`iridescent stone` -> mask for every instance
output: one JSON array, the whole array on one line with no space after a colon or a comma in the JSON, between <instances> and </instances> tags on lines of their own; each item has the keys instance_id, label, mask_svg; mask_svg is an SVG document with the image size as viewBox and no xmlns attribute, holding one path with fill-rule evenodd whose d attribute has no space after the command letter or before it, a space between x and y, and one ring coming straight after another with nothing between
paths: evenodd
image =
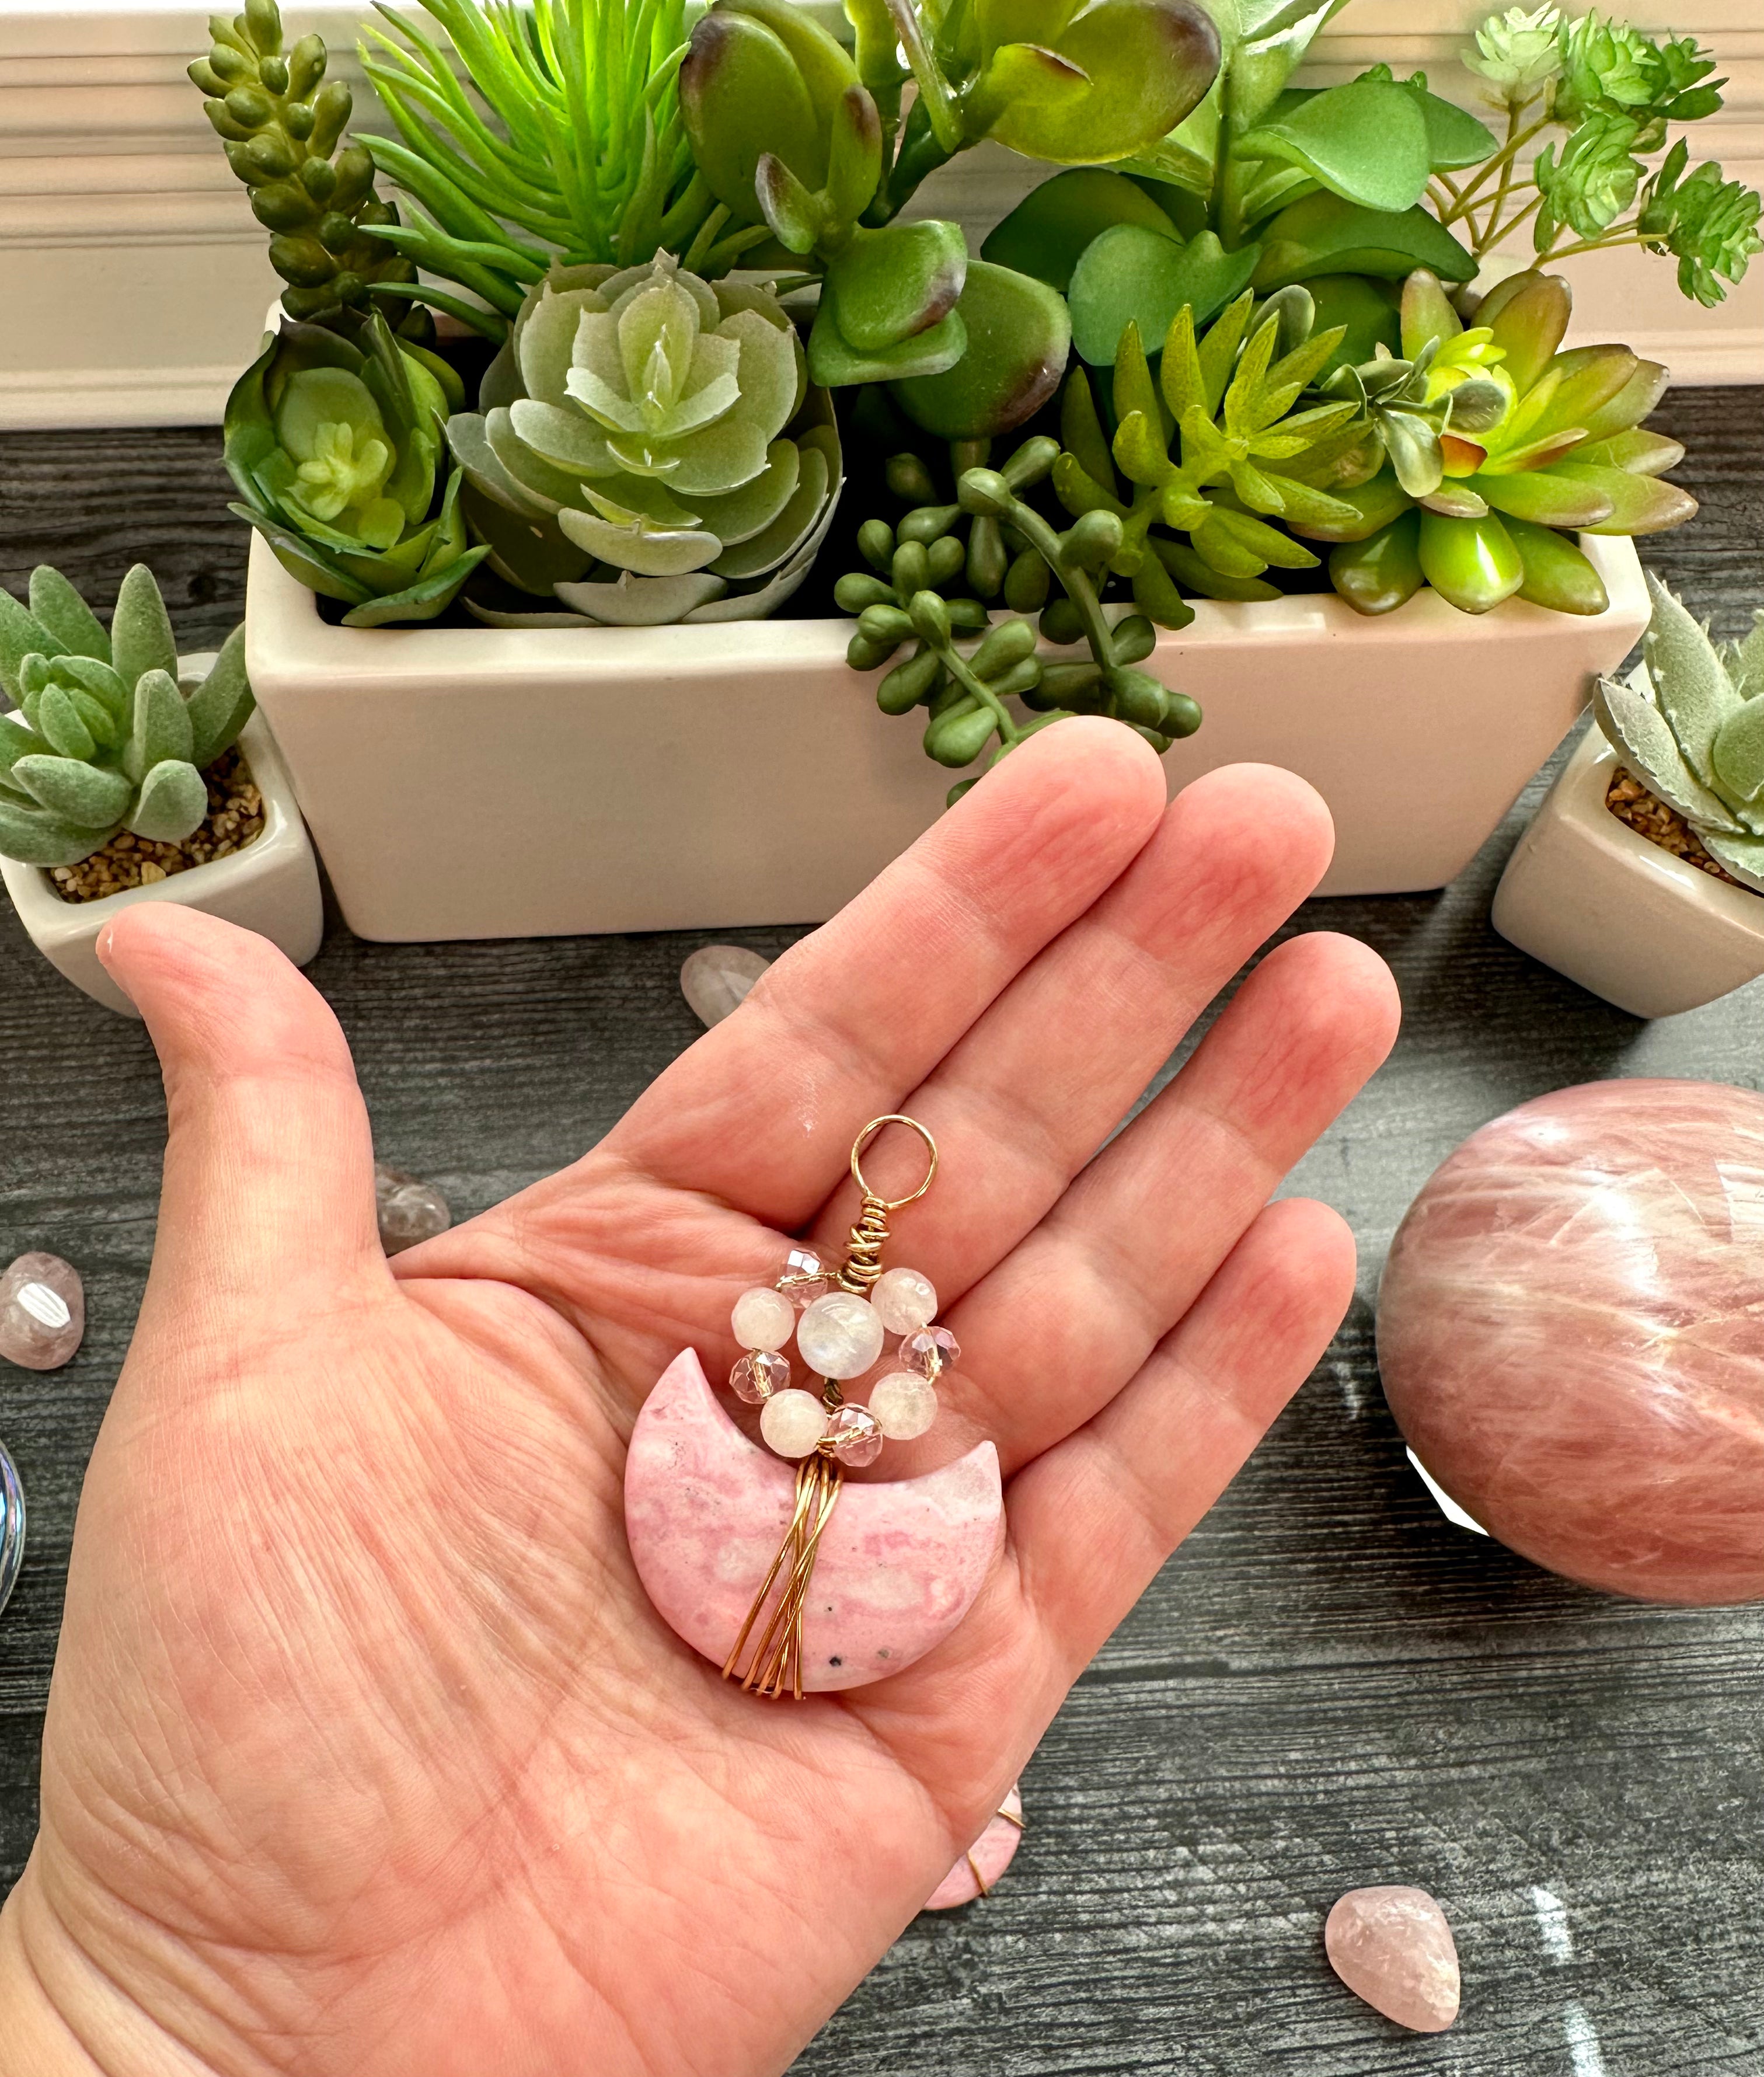
<instances>
[{"instance_id":1,"label":"iridescent stone","mask_svg":"<svg viewBox=\"0 0 1764 2077\"><path fill-rule=\"evenodd\" d=\"M22 1562L25 1540L26 1514L24 1493L14 1463L4 1447L0 1446L0 1612L3 1610L15 1584Z\"/></svg>"},{"instance_id":2,"label":"iridescent stone","mask_svg":"<svg viewBox=\"0 0 1764 2077\"><path fill-rule=\"evenodd\" d=\"M730 944L712 944L698 948L687 958L680 970L680 984L687 1003L707 1027L714 1026L739 1007L759 978L765 972L772 962L757 952Z\"/></svg>"},{"instance_id":3,"label":"iridescent stone","mask_svg":"<svg viewBox=\"0 0 1764 2077\"><path fill-rule=\"evenodd\" d=\"M790 1388L775 1394L765 1402L760 1417L761 1434L768 1446L781 1457L804 1459L815 1449L827 1430L829 1413L819 1396L799 1388Z\"/></svg>"},{"instance_id":4,"label":"iridescent stone","mask_svg":"<svg viewBox=\"0 0 1764 2077\"><path fill-rule=\"evenodd\" d=\"M738 1398L749 1404L761 1405L788 1386L791 1369L787 1358L774 1351L756 1351L740 1357L731 1370L729 1383Z\"/></svg>"},{"instance_id":5,"label":"iridescent stone","mask_svg":"<svg viewBox=\"0 0 1764 2077\"><path fill-rule=\"evenodd\" d=\"M818 1254L813 1250L800 1247L790 1251L780 1281L785 1294L800 1311L826 1293L831 1284L831 1275Z\"/></svg>"},{"instance_id":6,"label":"iridescent stone","mask_svg":"<svg viewBox=\"0 0 1764 2077\"><path fill-rule=\"evenodd\" d=\"M926 1910L942 1910L959 1907L990 1894L1014 1857L1024 1830L1023 1811L1019 1785L1013 1784L996 1814L972 1846L956 1862L922 1908Z\"/></svg>"},{"instance_id":7,"label":"iridescent stone","mask_svg":"<svg viewBox=\"0 0 1764 2077\"><path fill-rule=\"evenodd\" d=\"M383 1249L389 1257L447 1230L453 1222L447 1199L437 1188L383 1163L375 1163L376 1206L379 1234Z\"/></svg>"},{"instance_id":8,"label":"iridescent stone","mask_svg":"<svg viewBox=\"0 0 1764 2077\"><path fill-rule=\"evenodd\" d=\"M1450 2027L1458 2015L1461 1989L1458 1958L1451 1929L1437 1902L1419 1888L1380 1885L1344 1894L1329 1912L1325 1927L1325 1949L1332 1967L1351 1991L1384 2016L1413 2032L1438 2033Z\"/></svg>"},{"instance_id":9,"label":"iridescent stone","mask_svg":"<svg viewBox=\"0 0 1764 2077\"><path fill-rule=\"evenodd\" d=\"M903 1367L934 1382L942 1371L955 1366L960 1358L960 1347L953 1334L945 1326L924 1328L905 1338L897 1354Z\"/></svg>"},{"instance_id":10,"label":"iridescent stone","mask_svg":"<svg viewBox=\"0 0 1764 2077\"><path fill-rule=\"evenodd\" d=\"M870 1292L870 1300L888 1332L905 1335L929 1326L938 1312L937 1294L929 1279L916 1270L903 1267L884 1271Z\"/></svg>"},{"instance_id":11,"label":"iridescent stone","mask_svg":"<svg viewBox=\"0 0 1764 2077\"><path fill-rule=\"evenodd\" d=\"M1415 1455L1442 1489L1489 1534L1546 1568L1606 1591L1663 1602L1712 1605L1764 1598L1764 1097L1746 1089L1694 1082L1630 1079L1568 1088L1524 1105L1480 1129L1443 1163L1419 1194L1396 1235L1383 1279L1376 1333L1384 1392Z\"/></svg>"},{"instance_id":12,"label":"iridescent stone","mask_svg":"<svg viewBox=\"0 0 1764 2077\"><path fill-rule=\"evenodd\" d=\"M85 1322L83 1288L78 1272L63 1259L45 1252L30 1252L19 1256L0 1276L0 1358L26 1368L45 1371L66 1364L80 1347Z\"/></svg>"},{"instance_id":13,"label":"iridescent stone","mask_svg":"<svg viewBox=\"0 0 1764 2077\"><path fill-rule=\"evenodd\" d=\"M867 1405L884 1436L891 1440L909 1441L924 1434L934 1422L938 1409L938 1393L927 1379L917 1372L900 1371L884 1376L869 1392Z\"/></svg>"},{"instance_id":14,"label":"iridescent stone","mask_svg":"<svg viewBox=\"0 0 1764 2077\"><path fill-rule=\"evenodd\" d=\"M848 1403L837 1409L831 1416L826 1432L831 1440L832 1452L843 1465L859 1469L873 1463L881 1452L884 1435L876 1420L866 1407Z\"/></svg>"},{"instance_id":15,"label":"iridescent stone","mask_svg":"<svg viewBox=\"0 0 1764 2077\"><path fill-rule=\"evenodd\" d=\"M805 1366L818 1376L842 1380L859 1377L877 1361L884 1345L884 1327L873 1307L864 1298L845 1291L834 1291L815 1301L802 1313L797 1328L797 1347Z\"/></svg>"},{"instance_id":16,"label":"iridescent stone","mask_svg":"<svg viewBox=\"0 0 1764 2077\"><path fill-rule=\"evenodd\" d=\"M788 1342L797 1324L796 1309L786 1297L769 1287L755 1287L743 1292L736 1302L730 1317L734 1336L737 1344L747 1351L779 1351Z\"/></svg>"}]
</instances>

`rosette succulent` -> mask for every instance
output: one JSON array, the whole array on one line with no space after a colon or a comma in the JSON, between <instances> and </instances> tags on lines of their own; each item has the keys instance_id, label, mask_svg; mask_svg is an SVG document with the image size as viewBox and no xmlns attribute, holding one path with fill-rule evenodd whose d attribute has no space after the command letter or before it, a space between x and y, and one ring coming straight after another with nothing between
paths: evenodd
<instances>
[{"instance_id":1,"label":"rosette succulent","mask_svg":"<svg viewBox=\"0 0 1764 2077\"><path fill-rule=\"evenodd\" d=\"M1331 375L1325 389L1378 399L1393 373L1418 389L1416 410L1373 416L1392 465L1341 497L1356 513L1352 522L1294 517L1295 531L1338 543L1329 568L1337 590L1362 611L1375 614L1403 604L1425 581L1462 611L1485 612L1513 594L1561 611L1597 614L1608 603L1602 580L1566 531L1638 535L1680 525L1696 511L1695 500L1658 476L1683 457L1679 443L1640 429L1666 388L1668 371L1616 344L1559 351L1571 310L1571 292L1561 277L1525 273L1509 278L1483 300L1468 331L1437 280L1420 271L1405 284L1402 309L1403 355Z\"/></svg>"},{"instance_id":2,"label":"rosette succulent","mask_svg":"<svg viewBox=\"0 0 1764 2077\"><path fill-rule=\"evenodd\" d=\"M487 551L467 544L457 470L441 468L447 412L464 399L458 377L439 356L393 336L377 313L368 314L355 344L317 325L285 324L232 390L224 418L224 460L243 501L229 508L264 535L285 568L317 593L345 604L347 626L426 620L442 612Z\"/></svg>"},{"instance_id":3,"label":"rosette succulent","mask_svg":"<svg viewBox=\"0 0 1764 2077\"><path fill-rule=\"evenodd\" d=\"M809 389L801 342L776 297L763 287L698 279L664 253L645 267L557 269L526 299L510 339L485 378L480 413L455 414L447 435L472 486L471 516L500 575L521 589L553 597L576 616L616 625L764 617L800 584L829 526L842 479L839 443L824 393Z\"/></svg>"},{"instance_id":4,"label":"rosette succulent","mask_svg":"<svg viewBox=\"0 0 1764 2077\"><path fill-rule=\"evenodd\" d=\"M1745 643L1720 649L1679 600L1649 573L1654 610L1641 663L1626 683L1601 678L1596 689L1593 710L1600 726L1633 775L1689 824L1710 855L1737 880L1764 893L1764 614Z\"/></svg>"},{"instance_id":5,"label":"rosette succulent","mask_svg":"<svg viewBox=\"0 0 1764 2077\"><path fill-rule=\"evenodd\" d=\"M124 576L108 634L69 581L51 568L38 568L31 579L27 606L0 591L0 683L19 710L0 718L0 855L43 868L78 864L125 828L151 841L179 843L201 825L209 810L204 769L232 744L254 707L245 672L243 627L234 630L205 680L185 689L179 683L177 648L160 593L149 570L138 564Z\"/></svg>"}]
</instances>

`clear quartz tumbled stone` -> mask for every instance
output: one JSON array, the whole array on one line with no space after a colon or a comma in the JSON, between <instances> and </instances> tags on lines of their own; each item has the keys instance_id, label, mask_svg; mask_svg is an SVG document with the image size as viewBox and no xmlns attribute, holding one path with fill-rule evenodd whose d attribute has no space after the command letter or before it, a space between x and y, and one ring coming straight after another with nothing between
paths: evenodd
<instances>
[{"instance_id":1,"label":"clear quartz tumbled stone","mask_svg":"<svg viewBox=\"0 0 1764 2077\"><path fill-rule=\"evenodd\" d=\"M797 1312L787 1297L768 1287L755 1287L741 1294L732 1311L731 1323L734 1338L739 1347L750 1351L778 1351L788 1342L797 1324Z\"/></svg>"},{"instance_id":2,"label":"clear quartz tumbled stone","mask_svg":"<svg viewBox=\"0 0 1764 2077\"><path fill-rule=\"evenodd\" d=\"M832 1414L826 1432L831 1439L833 1453L843 1465L859 1469L873 1463L881 1451L884 1434L876 1417L867 1408L851 1403L838 1407Z\"/></svg>"},{"instance_id":3,"label":"clear quartz tumbled stone","mask_svg":"<svg viewBox=\"0 0 1764 2077\"><path fill-rule=\"evenodd\" d=\"M804 1309L814 1301L826 1295L831 1284L831 1276L819 1255L813 1250L798 1247L789 1252L780 1280L784 1293L798 1310Z\"/></svg>"},{"instance_id":4,"label":"clear quartz tumbled stone","mask_svg":"<svg viewBox=\"0 0 1764 2077\"><path fill-rule=\"evenodd\" d=\"M680 989L689 1006L708 1028L717 1024L738 1008L771 962L761 954L743 947L724 944L711 944L699 947L683 963L680 976Z\"/></svg>"},{"instance_id":5,"label":"clear quartz tumbled stone","mask_svg":"<svg viewBox=\"0 0 1764 2077\"><path fill-rule=\"evenodd\" d=\"M375 1163L376 1217L382 1247L388 1256L401 1252L448 1229L452 1222L451 1209L444 1196L436 1187L384 1163Z\"/></svg>"},{"instance_id":6,"label":"clear quartz tumbled stone","mask_svg":"<svg viewBox=\"0 0 1764 2077\"><path fill-rule=\"evenodd\" d=\"M880 1320L868 1301L846 1291L834 1291L815 1301L802 1313L797 1326L797 1347L805 1365L817 1376L842 1381L857 1377L872 1367L882 1353L884 1331Z\"/></svg>"},{"instance_id":7,"label":"clear quartz tumbled stone","mask_svg":"<svg viewBox=\"0 0 1764 2077\"><path fill-rule=\"evenodd\" d=\"M801 1459L814 1451L826 1432L830 1416L821 1398L806 1391L793 1388L776 1393L764 1402L760 1419L761 1434L767 1445L781 1457Z\"/></svg>"},{"instance_id":8,"label":"clear quartz tumbled stone","mask_svg":"<svg viewBox=\"0 0 1764 2077\"><path fill-rule=\"evenodd\" d=\"M926 1432L935 1421L939 1406L934 1386L925 1377L916 1371L897 1371L883 1376L869 1392L868 1407L885 1438L896 1441L912 1441Z\"/></svg>"},{"instance_id":9,"label":"clear quartz tumbled stone","mask_svg":"<svg viewBox=\"0 0 1764 2077\"><path fill-rule=\"evenodd\" d=\"M40 1371L58 1368L70 1360L81 1345L85 1322L83 1288L78 1272L62 1258L35 1251L19 1256L0 1276L0 1358L23 1367Z\"/></svg>"},{"instance_id":10,"label":"clear quartz tumbled stone","mask_svg":"<svg viewBox=\"0 0 1764 2077\"><path fill-rule=\"evenodd\" d=\"M884 1271L871 1291L871 1300L888 1333L905 1335L929 1326L938 1311L937 1294L929 1279L916 1270L903 1267Z\"/></svg>"},{"instance_id":11,"label":"clear quartz tumbled stone","mask_svg":"<svg viewBox=\"0 0 1764 2077\"><path fill-rule=\"evenodd\" d=\"M934 1326L922 1329L904 1338L897 1355L903 1367L934 1381L941 1371L952 1367L959 1361L960 1348L953 1334L946 1327Z\"/></svg>"},{"instance_id":12,"label":"clear quartz tumbled stone","mask_svg":"<svg viewBox=\"0 0 1764 2077\"><path fill-rule=\"evenodd\" d=\"M732 1367L729 1380L731 1388L742 1401L751 1405L763 1404L789 1385L790 1367L787 1358L773 1351L754 1351L741 1357Z\"/></svg>"}]
</instances>

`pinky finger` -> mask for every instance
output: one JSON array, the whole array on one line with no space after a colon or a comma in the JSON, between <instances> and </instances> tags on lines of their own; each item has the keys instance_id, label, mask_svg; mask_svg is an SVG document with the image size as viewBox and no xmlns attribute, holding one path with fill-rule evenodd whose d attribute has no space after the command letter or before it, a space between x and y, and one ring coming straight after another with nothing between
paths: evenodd
<instances>
[{"instance_id":1,"label":"pinky finger","mask_svg":"<svg viewBox=\"0 0 1764 2077\"><path fill-rule=\"evenodd\" d=\"M1353 1297L1355 1255L1351 1233L1337 1213L1306 1199L1270 1204L1253 1222L1182 1321L1164 1338L1136 1376L1097 1416L1019 1473L1009 1487L1008 1514L1021 1593L1043 1642L1040 1662L1057 1688L1050 1709L1130 1609L1167 1558L1219 1496L1326 1349Z\"/></svg>"}]
</instances>

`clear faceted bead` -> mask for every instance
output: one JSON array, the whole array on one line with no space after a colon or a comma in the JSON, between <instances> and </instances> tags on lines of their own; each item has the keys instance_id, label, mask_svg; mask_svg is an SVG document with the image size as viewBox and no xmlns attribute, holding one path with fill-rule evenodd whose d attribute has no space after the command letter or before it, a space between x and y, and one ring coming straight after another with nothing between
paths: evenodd
<instances>
[{"instance_id":1,"label":"clear faceted bead","mask_svg":"<svg viewBox=\"0 0 1764 2077\"><path fill-rule=\"evenodd\" d=\"M814 1301L826 1295L831 1284L831 1275L818 1254L813 1250L799 1247L791 1250L780 1279L780 1288L798 1310L804 1309Z\"/></svg>"},{"instance_id":2,"label":"clear faceted bead","mask_svg":"<svg viewBox=\"0 0 1764 2077\"><path fill-rule=\"evenodd\" d=\"M897 1354L902 1367L933 1381L943 1371L954 1367L959 1360L960 1347L953 1334L946 1327L934 1326L922 1329L904 1338Z\"/></svg>"},{"instance_id":3,"label":"clear faceted bead","mask_svg":"<svg viewBox=\"0 0 1764 2077\"><path fill-rule=\"evenodd\" d=\"M750 1351L777 1351L788 1342L797 1322L795 1309L787 1297L771 1288L756 1287L744 1292L736 1302L730 1317L734 1338L739 1347Z\"/></svg>"},{"instance_id":4,"label":"clear faceted bead","mask_svg":"<svg viewBox=\"0 0 1764 2077\"><path fill-rule=\"evenodd\" d=\"M882 1352L884 1335L881 1322L869 1301L849 1292L834 1291L815 1301L802 1313L797 1329L797 1347L805 1366L817 1376L839 1380L855 1379L872 1367Z\"/></svg>"},{"instance_id":5,"label":"clear faceted bead","mask_svg":"<svg viewBox=\"0 0 1764 2077\"><path fill-rule=\"evenodd\" d=\"M876 1417L866 1407L848 1403L834 1410L827 1429L834 1454L843 1465L857 1469L872 1464L880 1453L884 1434Z\"/></svg>"},{"instance_id":6,"label":"clear faceted bead","mask_svg":"<svg viewBox=\"0 0 1764 2077\"><path fill-rule=\"evenodd\" d=\"M41 1371L58 1367L70 1360L81 1345L85 1322L83 1288L78 1272L62 1258L35 1251L19 1256L0 1276L0 1358L21 1367Z\"/></svg>"},{"instance_id":7,"label":"clear faceted bead","mask_svg":"<svg viewBox=\"0 0 1764 2077\"><path fill-rule=\"evenodd\" d=\"M934 1423L939 1409L936 1389L926 1378L915 1371L897 1371L883 1376L869 1392L868 1406L884 1436L891 1440L909 1441L924 1434Z\"/></svg>"},{"instance_id":8,"label":"clear faceted bead","mask_svg":"<svg viewBox=\"0 0 1764 2077\"><path fill-rule=\"evenodd\" d=\"M761 1405L789 1385L790 1367L788 1359L774 1351L754 1351L739 1359L731 1370L729 1382L736 1396L747 1404Z\"/></svg>"},{"instance_id":9,"label":"clear faceted bead","mask_svg":"<svg viewBox=\"0 0 1764 2077\"><path fill-rule=\"evenodd\" d=\"M878 1280L869 1296L888 1332L905 1335L928 1326L934 1318L938 1309L937 1294L929 1279L916 1270L904 1267L886 1270Z\"/></svg>"},{"instance_id":10,"label":"clear faceted bead","mask_svg":"<svg viewBox=\"0 0 1764 2077\"><path fill-rule=\"evenodd\" d=\"M821 1398L808 1392L795 1388L777 1392L763 1404L760 1421L762 1435L768 1446L782 1457L801 1459L813 1451L827 1430L828 1412Z\"/></svg>"}]
</instances>

